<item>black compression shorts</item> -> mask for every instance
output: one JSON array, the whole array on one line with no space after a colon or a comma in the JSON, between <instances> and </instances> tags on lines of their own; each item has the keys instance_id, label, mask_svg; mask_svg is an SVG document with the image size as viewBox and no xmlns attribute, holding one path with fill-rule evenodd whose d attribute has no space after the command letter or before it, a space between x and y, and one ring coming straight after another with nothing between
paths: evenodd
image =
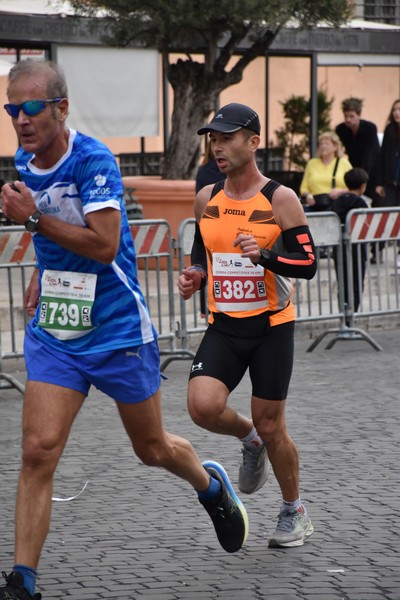
<instances>
[{"instance_id":1,"label":"black compression shorts","mask_svg":"<svg viewBox=\"0 0 400 600\"><path fill-rule=\"evenodd\" d=\"M209 325L193 361L189 378L203 375L215 378L223 382L231 393L237 387L248 367L252 386L252 394L257 397L268 400L282 400L286 399L293 366L294 344L294 321L270 327L267 312L255 317L239 318L233 318L221 313L217 313L213 324Z\"/></svg>"}]
</instances>

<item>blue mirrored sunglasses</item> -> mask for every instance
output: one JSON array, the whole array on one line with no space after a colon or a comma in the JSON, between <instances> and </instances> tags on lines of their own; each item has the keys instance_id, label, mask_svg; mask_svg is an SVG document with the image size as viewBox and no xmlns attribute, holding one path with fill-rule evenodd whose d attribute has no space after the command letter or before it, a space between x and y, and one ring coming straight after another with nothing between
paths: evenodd
<instances>
[{"instance_id":1,"label":"blue mirrored sunglasses","mask_svg":"<svg viewBox=\"0 0 400 600\"><path fill-rule=\"evenodd\" d=\"M5 104L4 107L7 113L13 118L18 118L21 109L28 116L34 116L38 114L43 111L48 103L56 103L62 100L62 98L54 98L52 99L46 99L42 100L36 99L26 101L21 104Z\"/></svg>"}]
</instances>

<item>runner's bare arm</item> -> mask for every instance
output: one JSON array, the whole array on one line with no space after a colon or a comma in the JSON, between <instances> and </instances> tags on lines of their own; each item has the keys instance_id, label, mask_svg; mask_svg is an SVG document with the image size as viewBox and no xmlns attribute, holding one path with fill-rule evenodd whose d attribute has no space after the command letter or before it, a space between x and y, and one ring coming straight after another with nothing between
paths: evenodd
<instances>
[{"instance_id":1,"label":"runner's bare arm","mask_svg":"<svg viewBox=\"0 0 400 600\"><path fill-rule=\"evenodd\" d=\"M66 249L91 259L107 264L113 261L118 250L120 235L120 211L112 208L106 208L89 213L85 218L87 226L76 225L65 222L51 215L43 214L40 219L37 231L49 239L59 244ZM8 183L2 189L3 211L10 219L22 225L36 209L35 202L30 191L23 182L17 182L19 192L14 191Z\"/></svg>"}]
</instances>

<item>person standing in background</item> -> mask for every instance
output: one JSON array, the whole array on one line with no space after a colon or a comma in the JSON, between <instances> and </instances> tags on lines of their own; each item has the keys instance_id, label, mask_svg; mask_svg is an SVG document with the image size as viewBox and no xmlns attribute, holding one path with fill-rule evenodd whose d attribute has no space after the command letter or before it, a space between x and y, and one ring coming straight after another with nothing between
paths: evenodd
<instances>
[{"instance_id":1,"label":"person standing in background","mask_svg":"<svg viewBox=\"0 0 400 600\"><path fill-rule=\"evenodd\" d=\"M353 209L369 208L363 197L365 192L368 180L368 173L363 169L356 167L347 172L344 177L349 192L338 197L332 209L338 216L341 222L343 232L348 214ZM366 262L366 245L361 243L358 247L352 246L352 265L353 297L350 299L348 276L350 269L347 253L347 246L345 240L342 241L343 259L343 271L344 301L346 305L351 305L353 311L356 312L360 304L365 274ZM334 252L335 271L338 277L338 261L337 250L335 247ZM346 325L351 326L351 319L346 315Z\"/></svg>"},{"instance_id":2,"label":"person standing in background","mask_svg":"<svg viewBox=\"0 0 400 600\"><path fill-rule=\"evenodd\" d=\"M361 118L363 102L360 98L350 97L342 101L342 109L344 118L344 122L340 123L335 130L343 145L352 166L361 168L366 171L369 177L366 189L365 194L371 200L372 206L379 206L379 197L375 190L375 183L376 177L375 170L380 148L377 127L373 122L365 120Z\"/></svg>"},{"instance_id":3,"label":"person standing in background","mask_svg":"<svg viewBox=\"0 0 400 600\"><path fill-rule=\"evenodd\" d=\"M381 198L384 206L400 206L400 98L393 102L384 132L380 154L378 162L376 191Z\"/></svg>"},{"instance_id":4,"label":"person standing in background","mask_svg":"<svg viewBox=\"0 0 400 600\"><path fill-rule=\"evenodd\" d=\"M203 159L199 168L196 176L195 193L197 194L202 188L206 186L217 182L226 178L226 175L219 170L217 163L212 153L211 147L209 141L207 141L206 147Z\"/></svg>"},{"instance_id":5,"label":"person standing in background","mask_svg":"<svg viewBox=\"0 0 400 600\"><path fill-rule=\"evenodd\" d=\"M381 198L382 206L391 207L400 207L400 98L393 102L384 132L377 170L377 184L376 191ZM400 252L397 258L397 266L400 267Z\"/></svg>"}]
</instances>

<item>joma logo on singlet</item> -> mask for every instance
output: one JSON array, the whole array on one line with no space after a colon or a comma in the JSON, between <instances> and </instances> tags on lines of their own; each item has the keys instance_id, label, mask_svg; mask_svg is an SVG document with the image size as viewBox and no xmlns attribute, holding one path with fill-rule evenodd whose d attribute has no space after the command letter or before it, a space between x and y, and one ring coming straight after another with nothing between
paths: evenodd
<instances>
[{"instance_id":1,"label":"joma logo on singlet","mask_svg":"<svg viewBox=\"0 0 400 600\"><path fill-rule=\"evenodd\" d=\"M226 208L223 213L224 214L234 215L241 216L246 216L246 214L244 210L234 209L230 209Z\"/></svg>"}]
</instances>

